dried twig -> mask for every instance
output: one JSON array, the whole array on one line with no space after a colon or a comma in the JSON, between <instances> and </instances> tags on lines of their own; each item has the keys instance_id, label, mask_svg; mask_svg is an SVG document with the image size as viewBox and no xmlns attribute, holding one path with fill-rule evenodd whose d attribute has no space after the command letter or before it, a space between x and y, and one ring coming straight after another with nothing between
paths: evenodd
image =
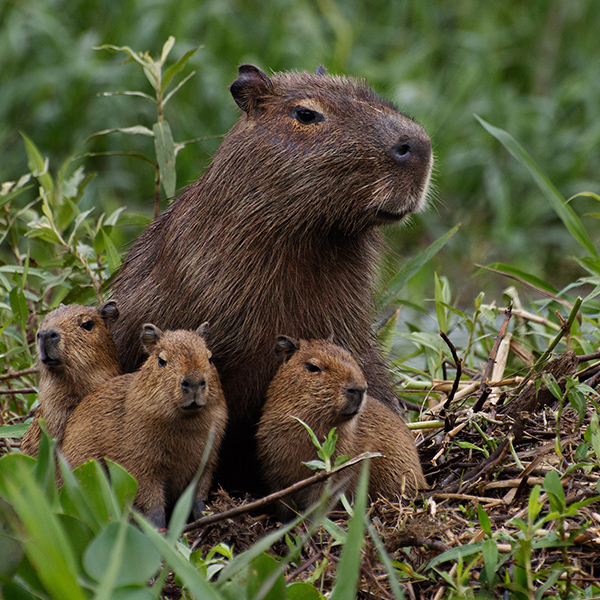
<instances>
[{"instance_id":1,"label":"dried twig","mask_svg":"<svg viewBox=\"0 0 600 600\"><path fill-rule=\"evenodd\" d=\"M328 472L324 471L296 483L284 489L244 505L238 506L220 513L205 516L187 525L184 529L184 533L194 530L201 527L256 510L312 485L326 480L335 474L351 466L355 465L366 458L373 458L379 456L383 456L379 453L365 452L342 464Z\"/></svg>"},{"instance_id":2,"label":"dried twig","mask_svg":"<svg viewBox=\"0 0 600 600\"><path fill-rule=\"evenodd\" d=\"M456 367L456 373L452 388L450 392L444 405L444 409L448 409L458 389L459 384L462 373L462 359L459 358L456 350L454 346L446 334L442 331L440 331L440 335L446 344L449 348L455 363Z\"/></svg>"},{"instance_id":3,"label":"dried twig","mask_svg":"<svg viewBox=\"0 0 600 600\"><path fill-rule=\"evenodd\" d=\"M7 395L26 394L37 393L37 390L34 388L20 388L18 389L1 389L0 391L0 395Z\"/></svg>"},{"instance_id":4,"label":"dried twig","mask_svg":"<svg viewBox=\"0 0 600 600\"><path fill-rule=\"evenodd\" d=\"M38 371L37 367L32 367L27 369L11 372L0 375L0 381L12 379L16 379L23 376L31 374L37 373Z\"/></svg>"}]
</instances>

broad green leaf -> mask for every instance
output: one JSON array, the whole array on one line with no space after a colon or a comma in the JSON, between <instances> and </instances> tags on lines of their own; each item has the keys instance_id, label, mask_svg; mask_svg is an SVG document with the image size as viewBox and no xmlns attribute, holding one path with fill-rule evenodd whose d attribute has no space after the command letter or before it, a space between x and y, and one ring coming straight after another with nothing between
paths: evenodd
<instances>
[{"instance_id":1,"label":"broad green leaf","mask_svg":"<svg viewBox=\"0 0 600 600\"><path fill-rule=\"evenodd\" d=\"M3 578L10 579L17 570L22 559L25 553L21 543L18 540L3 534L0 534L0 583Z\"/></svg>"},{"instance_id":2,"label":"broad green leaf","mask_svg":"<svg viewBox=\"0 0 600 600\"><path fill-rule=\"evenodd\" d=\"M175 571L187 589L195 598L205 600L222 600L222 596L216 592L199 571L177 551L172 546L167 540L159 534L149 522L139 515L135 514L136 521L146 536L166 561L170 568Z\"/></svg>"},{"instance_id":3,"label":"broad green leaf","mask_svg":"<svg viewBox=\"0 0 600 600\"><path fill-rule=\"evenodd\" d=\"M175 43L175 37L171 35L164 44L162 50L160 60L160 64L164 64Z\"/></svg>"},{"instance_id":4,"label":"broad green leaf","mask_svg":"<svg viewBox=\"0 0 600 600\"><path fill-rule=\"evenodd\" d=\"M315 459L315 460L300 463L308 467L309 469L314 470L323 470L327 467L324 461Z\"/></svg>"},{"instance_id":5,"label":"broad green leaf","mask_svg":"<svg viewBox=\"0 0 600 600\"><path fill-rule=\"evenodd\" d=\"M117 46L109 44L93 47L94 50L107 50L111 52L123 52L129 55L131 59L139 63L143 67L147 67L149 63L148 59L144 57L142 53L133 51L129 46Z\"/></svg>"},{"instance_id":6,"label":"broad green leaf","mask_svg":"<svg viewBox=\"0 0 600 600\"><path fill-rule=\"evenodd\" d=\"M54 193L54 184L52 178L48 172L48 160L43 158L37 147L29 137L21 131L20 133L25 143L26 152L28 157L28 166L32 173L38 180L43 189L51 195Z\"/></svg>"},{"instance_id":7,"label":"broad green leaf","mask_svg":"<svg viewBox=\"0 0 600 600\"><path fill-rule=\"evenodd\" d=\"M561 514L566 508L564 491L559 474L555 470L551 470L545 477L543 483L543 490L547 493L551 506L551 510Z\"/></svg>"},{"instance_id":8,"label":"broad green leaf","mask_svg":"<svg viewBox=\"0 0 600 600\"><path fill-rule=\"evenodd\" d=\"M378 295L376 299L377 306L381 308L395 301L406 283L441 249L458 230L461 225L460 223L439 238L423 251L411 259L392 280L387 286L387 288Z\"/></svg>"},{"instance_id":9,"label":"broad green leaf","mask_svg":"<svg viewBox=\"0 0 600 600\"><path fill-rule=\"evenodd\" d=\"M279 600L285 597L285 579L279 569L280 563L273 557L264 552L253 559L246 569L238 573L220 589L223 595L227 600L238 600L242 598L254 599L258 597L267 600Z\"/></svg>"},{"instance_id":10,"label":"broad green leaf","mask_svg":"<svg viewBox=\"0 0 600 600\"><path fill-rule=\"evenodd\" d=\"M32 188L34 185L29 185L22 187L18 187L5 194L0 195L0 208L11 201L18 196L24 192Z\"/></svg>"},{"instance_id":11,"label":"broad green leaf","mask_svg":"<svg viewBox=\"0 0 600 600\"><path fill-rule=\"evenodd\" d=\"M197 51L202 46L199 46L188 51L175 63L166 69L163 76L162 81L162 93L167 89L174 77L176 75L183 69L189 60Z\"/></svg>"},{"instance_id":12,"label":"broad green leaf","mask_svg":"<svg viewBox=\"0 0 600 600\"><path fill-rule=\"evenodd\" d=\"M12 425L8 425L0 426L0 438L18 439L22 438L31 424L32 420L22 423Z\"/></svg>"},{"instance_id":13,"label":"broad green leaf","mask_svg":"<svg viewBox=\"0 0 600 600\"><path fill-rule=\"evenodd\" d=\"M560 401L563 395L561 389L552 373L544 373L542 376L542 380L548 389L556 399Z\"/></svg>"},{"instance_id":14,"label":"broad green leaf","mask_svg":"<svg viewBox=\"0 0 600 600\"><path fill-rule=\"evenodd\" d=\"M512 276L518 280L528 283L533 286L546 291L551 294L557 295L560 292L549 283L534 275L526 272L519 269L503 263L493 263L481 268L497 271Z\"/></svg>"},{"instance_id":15,"label":"broad green leaf","mask_svg":"<svg viewBox=\"0 0 600 600\"><path fill-rule=\"evenodd\" d=\"M543 584L536 590L534 596L534 600L542 600L543 598L547 598L546 593L550 588L556 584L560 576L564 573L564 569L560 568L553 569L547 577Z\"/></svg>"},{"instance_id":16,"label":"broad green leaf","mask_svg":"<svg viewBox=\"0 0 600 600\"><path fill-rule=\"evenodd\" d=\"M98 533L107 521L99 517L90 502L89 494L82 487L78 479L70 469L62 456L58 456L62 479L62 486L60 492L60 501L64 512L84 522L94 533Z\"/></svg>"},{"instance_id":17,"label":"broad green leaf","mask_svg":"<svg viewBox=\"0 0 600 600\"><path fill-rule=\"evenodd\" d=\"M88 545L94 538L94 533L91 528L81 520L73 516L66 514L59 514L58 519L67 536L73 547L76 559L78 560L78 566L83 572L83 564L82 562L84 553Z\"/></svg>"},{"instance_id":18,"label":"broad green leaf","mask_svg":"<svg viewBox=\"0 0 600 600\"><path fill-rule=\"evenodd\" d=\"M154 600L157 596L154 595L151 590L144 587L123 587L119 588L113 589L111 593L110 600Z\"/></svg>"},{"instance_id":19,"label":"broad green leaf","mask_svg":"<svg viewBox=\"0 0 600 600\"><path fill-rule=\"evenodd\" d=\"M488 537L492 537L491 522L489 517L479 502L477 507L479 523L482 530Z\"/></svg>"},{"instance_id":20,"label":"broad green leaf","mask_svg":"<svg viewBox=\"0 0 600 600\"><path fill-rule=\"evenodd\" d=\"M325 598L314 586L306 582L294 582L287 586L286 591L286 596L287 600L321 600Z\"/></svg>"},{"instance_id":21,"label":"broad green leaf","mask_svg":"<svg viewBox=\"0 0 600 600\"><path fill-rule=\"evenodd\" d=\"M114 569L114 578L111 589L136 584L144 585L159 570L161 557L159 551L149 543L145 535L127 522L109 523L88 547L83 558L83 563L86 571L95 581L100 582L104 581L110 568Z\"/></svg>"},{"instance_id":22,"label":"broad green leaf","mask_svg":"<svg viewBox=\"0 0 600 600\"><path fill-rule=\"evenodd\" d=\"M163 120L155 123L153 129L155 140L155 148L157 160L159 168L161 183L167 197L171 198L175 195L176 187L175 154L173 137L168 122Z\"/></svg>"},{"instance_id":23,"label":"broad green leaf","mask_svg":"<svg viewBox=\"0 0 600 600\"><path fill-rule=\"evenodd\" d=\"M9 297L10 302L14 318L19 326L24 338L26 333L26 328L27 318L29 313L26 299L23 290L19 287L15 286L10 290Z\"/></svg>"},{"instance_id":24,"label":"broad green leaf","mask_svg":"<svg viewBox=\"0 0 600 600\"><path fill-rule=\"evenodd\" d=\"M106 232L104 228L101 228L101 233L104 244L108 265L111 272L117 271L121 264L121 258L117 249L115 245L112 241L109 236Z\"/></svg>"},{"instance_id":25,"label":"broad green leaf","mask_svg":"<svg viewBox=\"0 0 600 600\"><path fill-rule=\"evenodd\" d=\"M482 552L484 560L484 567L487 579L490 585L493 583L496 573L498 561L498 548L496 543L492 538L483 540L482 545Z\"/></svg>"},{"instance_id":26,"label":"broad green leaf","mask_svg":"<svg viewBox=\"0 0 600 600\"><path fill-rule=\"evenodd\" d=\"M116 226L123 211L127 208L123 206L113 211L104 221L104 226L108 227L109 226Z\"/></svg>"},{"instance_id":27,"label":"broad green leaf","mask_svg":"<svg viewBox=\"0 0 600 600\"><path fill-rule=\"evenodd\" d=\"M518 142L507 132L490 124L476 115L474 116L480 123L492 136L502 143L512 156L526 168L552 207L576 241L591 255L597 258L598 254L596 248L582 224L579 218L553 184L542 172L536 163Z\"/></svg>"},{"instance_id":28,"label":"broad green leaf","mask_svg":"<svg viewBox=\"0 0 600 600\"><path fill-rule=\"evenodd\" d=\"M440 564L447 561L455 561L460 557L464 558L472 555L481 553L482 549L482 542L476 542L476 543L455 547L433 558L427 565L426 570L431 569Z\"/></svg>"},{"instance_id":29,"label":"broad green leaf","mask_svg":"<svg viewBox=\"0 0 600 600\"><path fill-rule=\"evenodd\" d=\"M23 544L28 558L36 568L36 572L51 596L63 600L82 600L86 598L78 582L78 569L73 547L70 543L54 511L45 494L41 494L28 464L31 459L20 454L10 454L0 458L0 470L4 497L10 504L18 516L26 535Z\"/></svg>"},{"instance_id":30,"label":"broad green leaf","mask_svg":"<svg viewBox=\"0 0 600 600\"><path fill-rule=\"evenodd\" d=\"M369 476L369 466L368 461L364 461L355 498L354 512L349 522L346 542L343 547L337 571L335 584L330 596L330 600L355 600L360 570L364 530L366 523L366 512Z\"/></svg>"},{"instance_id":31,"label":"broad green leaf","mask_svg":"<svg viewBox=\"0 0 600 600\"><path fill-rule=\"evenodd\" d=\"M109 472L111 487L115 497L121 509L130 509L133 505L137 491L138 485L136 479L130 474L120 465L109 459L104 459Z\"/></svg>"}]
</instances>

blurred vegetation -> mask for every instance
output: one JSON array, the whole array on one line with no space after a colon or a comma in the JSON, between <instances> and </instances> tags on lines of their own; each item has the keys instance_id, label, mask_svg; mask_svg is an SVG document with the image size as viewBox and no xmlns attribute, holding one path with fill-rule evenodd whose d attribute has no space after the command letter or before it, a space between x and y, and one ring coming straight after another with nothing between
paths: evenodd
<instances>
[{"instance_id":1,"label":"blurred vegetation","mask_svg":"<svg viewBox=\"0 0 600 600\"><path fill-rule=\"evenodd\" d=\"M101 92L151 88L136 64L123 65L123 56L93 48L104 44L125 45L157 55L170 34L177 38L172 54L175 58L202 44L187 66L197 74L183 86L166 110L176 141L225 134L239 114L227 90L241 62L253 62L266 70L309 69L323 63L331 72L365 77L375 88L424 125L432 137L437 160L434 201L429 212L414 218L411 226L390 230L391 251L386 270L393 274L399 262L421 250L457 222L464 225L434 264L412 280L408 295L414 299L428 295L433 267L459 283L463 290L462 304L471 303L478 290L504 285L501 279L488 275L469 282L475 263L503 262L547 278L559 288L581 273L569 258L577 249L526 171L475 121L474 113L513 134L567 198L583 190L600 193L600 81L595 59L600 21L600 3L583 0L525 3L514 0L482 4L476 1L406 0L400 1L266 0L258 11L254 2L239 0L207 0L196 4L175 0L106 0L91 3L83 0L9 0L0 5L0 54L3 58L0 73L0 181L11 180L26 172L27 157L18 131L26 132L56 169L69 155L122 151L151 153L151 139L117 133L84 141L97 130L154 123L156 107L135 97L101 97ZM110 213L121 206L151 215L154 192L154 168L133 159L115 156L85 158L85 171L100 174L89 186L82 208ZM177 157L177 185L179 189L199 177L220 140L210 139L186 146ZM596 210L593 199L576 199L578 214ZM140 226L126 229L121 245L139 232ZM598 227L593 219L591 236L598 238Z\"/></svg>"},{"instance_id":2,"label":"blurred vegetation","mask_svg":"<svg viewBox=\"0 0 600 600\"><path fill-rule=\"evenodd\" d=\"M253 62L265 69L312 69L321 62L331 71L362 76L426 126L433 139L438 163L435 207L405 228L388 231L391 251L384 265L385 283L377 297L378 307L393 315L380 332L402 395L425 404L441 382L448 387L446 350L438 331L451 333L465 367L460 385L472 385L478 365L489 363L504 302L512 299L514 344L505 376L539 378L550 356L570 349L593 360L599 339L600 260L598 251L599 81L593 63L600 5L581 1L526 4L513 1L481 5L471 0L387 3L323 0L272 3L259 16L251 3L222 0L192 7L182 2L15 0L0 5L2 67L0 76L0 226L0 439L3 455L0 460L0 597L158 598L169 567L176 571L187 597L240 598L279 589L266 597L320 598L325 589L318 564L312 582L285 582L283 574L315 530L290 543L288 555L281 561L263 553L294 526L287 525L240 554L220 543L205 556L180 541L192 493L183 496L164 538L136 516L140 532L129 523L135 482L116 465L111 466L112 489L102 470L92 463L65 477L60 495L55 485L51 443L45 438L39 462L15 452L28 423L23 421L36 399L33 340L38 319L61 301L90 303L101 298L107 281L119 265L128 243L150 220L156 196L197 179L238 112L227 90L240 62ZM512 519L510 534L495 528L481 506L476 518L487 539L446 552L413 572L407 562L389 561L365 513L366 480L347 532L328 524L334 546L344 545L330 598L354 598L364 528L375 543L395 598L402 598L401 581L444 581L450 597L470 597L486 588L494 598L508 590L525 599L540 597L551 587L565 597L592 597L598 590L592 579L570 580L574 566L567 552L578 530L563 523L598 497L567 503L560 480L577 471L598 473L600 453L597 393L600 365L596 363L571 379L564 389L546 377L545 384L559 400L552 471L529 494L527 521ZM567 400L577 412L577 426L586 430L572 460L561 448L561 413ZM427 326L392 312L398 300L419 303L429 296ZM563 547L563 560L547 571L532 572L532 550ZM497 274L468 280L479 262L520 281L500 301L495 288L509 285ZM101 94L144 89L145 97ZM170 100L164 115L148 99ZM531 303L526 297L533 288L545 299ZM557 532L548 539L540 526L550 524ZM548 513L542 510L541 488L548 496ZM162 564L152 589L145 583ZM481 434L480 451L494 441ZM524 565L511 581L511 564ZM443 562L456 563L459 569L441 570ZM476 396L469 396L464 411L470 411ZM411 346L411 354L399 350L400 342ZM129 54L139 64L122 64ZM575 525L589 527L585 515Z\"/></svg>"}]
</instances>

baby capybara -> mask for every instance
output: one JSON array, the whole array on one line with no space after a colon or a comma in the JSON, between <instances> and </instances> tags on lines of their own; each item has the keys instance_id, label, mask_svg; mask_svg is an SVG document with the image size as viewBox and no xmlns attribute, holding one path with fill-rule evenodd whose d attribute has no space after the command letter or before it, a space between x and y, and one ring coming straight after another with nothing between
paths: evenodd
<instances>
[{"instance_id":1,"label":"baby capybara","mask_svg":"<svg viewBox=\"0 0 600 600\"><path fill-rule=\"evenodd\" d=\"M333 330L336 341L352 352L365 375L372 396L397 411L399 407L371 329L373 317L372 288L383 225L399 223L408 214L424 207L432 164L430 141L424 129L376 94L363 80L327 75L322 67L315 73L275 73L270 77L253 65L242 65L230 91L243 113L221 145L202 178L184 190L167 211L155 220L134 244L112 289L122 314L114 334L126 372L135 369L143 358L137 332L146 320L165 328L196 328L205 317L211 322L211 343L230 413L225 474L233 485L250 486L247 458L253 456L252 432L277 365L272 352L272 341L279 332L299 338L327 338Z\"/></svg>"},{"instance_id":2,"label":"baby capybara","mask_svg":"<svg viewBox=\"0 0 600 600\"><path fill-rule=\"evenodd\" d=\"M281 489L311 475L311 470L301 463L316 459L316 449L307 432L297 418L308 424L321 442L334 426L338 437L335 456L342 455L353 457L367 450L385 454L371 460L369 492L372 498L380 494L392 499L401 496L405 491L412 494L426 485L412 435L402 420L392 411L367 395L365 379L358 365L347 351L326 340L298 340L280 335L276 345L276 352L284 362L270 384L257 432L258 450L262 475L271 491ZM305 509L320 497L323 485L315 485L296 494L293 499L299 509ZM356 475L359 467L350 467ZM356 476L350 486L356 484ZM346 475L340 473L338 480Z\"/></svg>"},{"instance_id":3,"label":"baby capybara","mask_svg":"<svg viewBox=\"0 0 600 600\"><path fill-rule=\"evenodd\" d=\"M203 502L210 486L227 420L227 410L217 371L211 360L211 355L204 340L207 324L203 324L196 332L178 330L162 332L154 325L144 324L141 339L149 356L138 372L121 376L106 383L82 401L69 419L62 446L62 453L73 468L91 459L109 458L126 468L139 482L135 504L158 528L166 527L166 515L198 471L210 431L214 431L209 457L197 487L193 511L194 517L198 517L205 506Z\"/></svg>"},{"instance_id":4,"label":"baby capybara","mask_svg":"<svg viewBox=\"0 0 600 600\"><path fill-rule=\"evenodd\" d=\"M68 418L83 397L90 393L101 384L122 373L116 347L109 331L120 314L113 300L97 307L89 307L78 305L61 305L44 318L36 336L37 362L39 377L38 411L21 444L21 451L35 457L38 453L41 431L38 419L45 419L47 433L60 444Z\"/></svg>"}]
</instances>

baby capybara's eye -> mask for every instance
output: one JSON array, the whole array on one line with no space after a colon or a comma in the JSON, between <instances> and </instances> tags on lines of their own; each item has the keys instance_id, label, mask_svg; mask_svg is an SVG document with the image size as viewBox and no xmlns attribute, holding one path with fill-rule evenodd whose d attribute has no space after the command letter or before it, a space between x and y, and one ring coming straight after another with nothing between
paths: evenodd
<instances>
[{"instance_id":1,"label":"baby capybara's eye","mask_svg":"<svg viewBox=\"0 0 600 600\"><path fill-rule=\"evenodd\" d=\"M80 325L80 327L87 331L91 331L94 327L94 325L95 325L93 320L87 320Z\"/></svg>"}]
</instances>

